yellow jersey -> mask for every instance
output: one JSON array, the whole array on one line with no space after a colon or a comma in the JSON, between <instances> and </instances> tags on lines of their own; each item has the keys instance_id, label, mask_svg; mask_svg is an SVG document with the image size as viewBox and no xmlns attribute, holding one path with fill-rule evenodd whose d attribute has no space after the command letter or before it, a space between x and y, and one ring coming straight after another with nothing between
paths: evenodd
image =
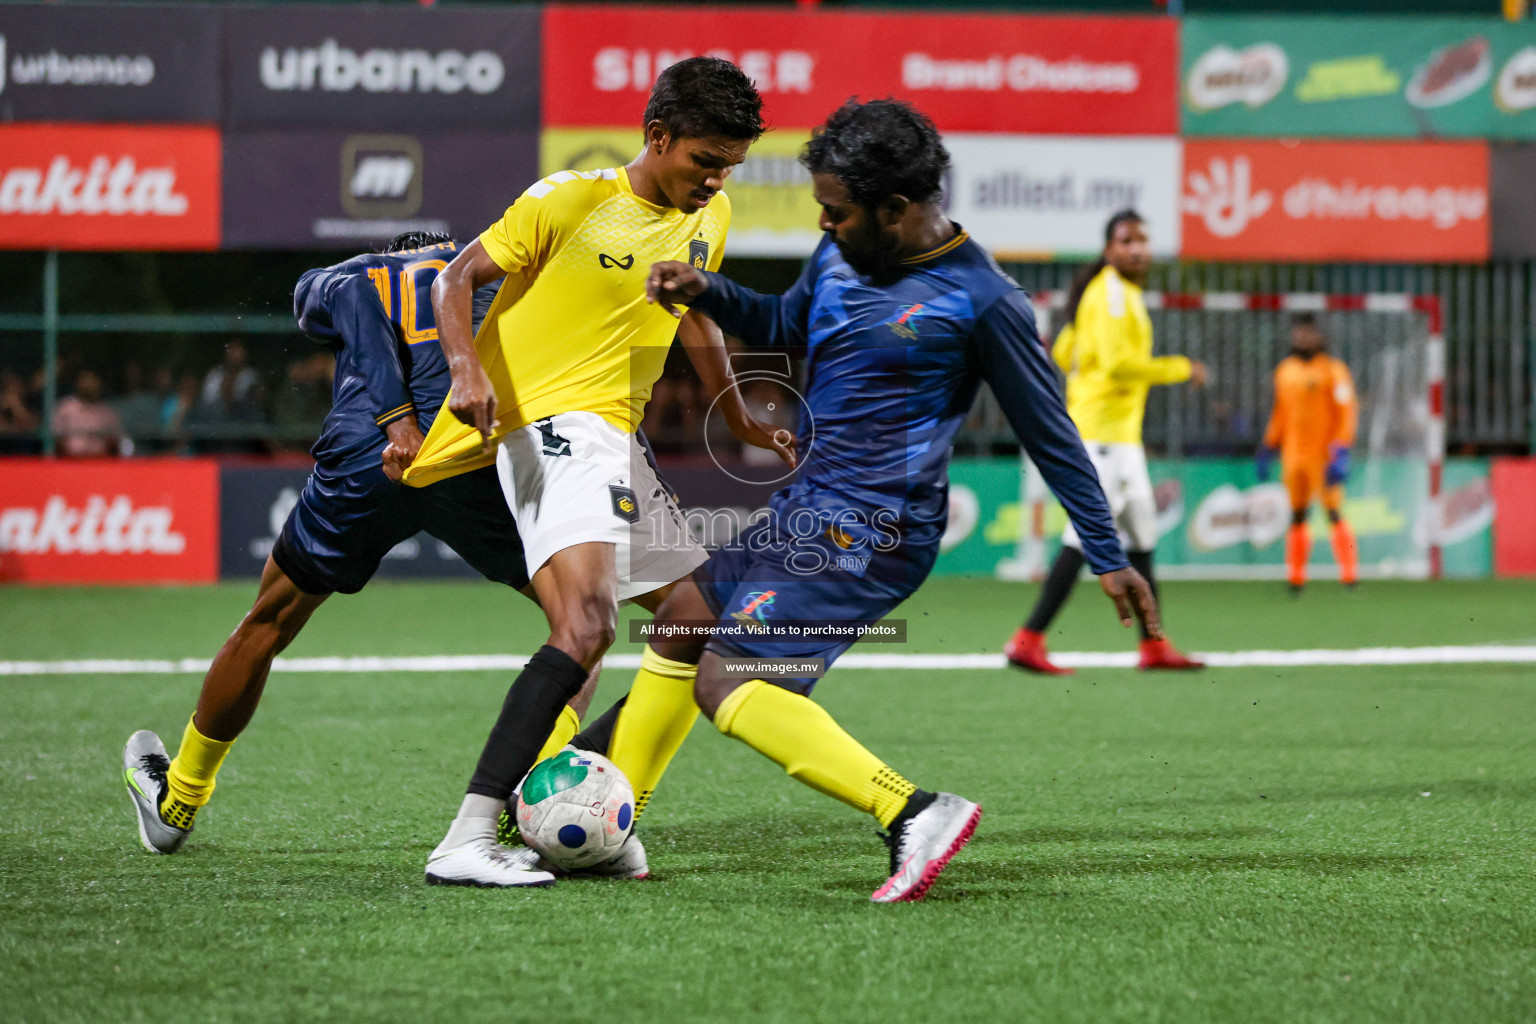
<instances>
[{"instance_id":1,"label":"yellow jersey","mask_svg":"<svg viewBox=\"0 0 1536 1024\"><path fill-rule=\"evenodd\" d=\"M645 302L645 284L652 262L680 259L706 270L718 270L731 218L727 194L718 192L707 208L691 213L655 205L634 194L624 168L581 172L563 170L531 186L479 240L492 260L508 273L475 339L476 352L496 391L498 425L493 439L560 412L593 412L624 431L635 432L676 333L677 320L660 306ZM480 433L451 414L445 401L404 481L418 487L493 463L495 454L483 454Z\"/></svg>"},{"instance_id":2,"label":"yellow jersey","mask_svg":"<svg viewBox=\"0 0 1536 1024\"><path fill-rule=\"evenodd\" d=\"M1086 287L1073 322L1058 335L1052 351L1053 359L1067 372L1067 409L1085 442L1140 444L1148 387L1185 381L1191 376L1190 360L1182 356L1152 357L1153 331L1142 289L1119 274L1112 266L1106 266Z\"/></svg>"}]
</instances>

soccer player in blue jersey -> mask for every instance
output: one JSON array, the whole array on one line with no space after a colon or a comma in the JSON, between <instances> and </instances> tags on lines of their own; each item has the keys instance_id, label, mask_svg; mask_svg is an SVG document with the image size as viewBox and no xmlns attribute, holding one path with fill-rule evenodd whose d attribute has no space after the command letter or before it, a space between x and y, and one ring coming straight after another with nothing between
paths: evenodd
<instances>
[{"instance_id":1,"label":"soccer player in blue jersey","mask_svg":"<svg viewBox=\"0 0 1536 1024\"><path fill-rule=\"evenodd\" d=\"M802 469L795 482L772 496L769 516L716 553L664 601L657 615L658 633L705 619L718 622L714 639L654 642L649 656L672 669L678 686L691 683L699 706L721 732L747 743L804 783L876 817L887 831L891 874L871 897L879 903L920 899L975 830L982 808L958 796L921 790L860 744L808 697L815 678L732 678L726 658L822 658L829 664L853 643L853 634L804 636L804 624L866 625L881 619L918 588L934 564L947 516L947 470L952 440L985 380L1078 530L1086 559L1128 627L1135 617L1161 636L1155 597L1124 553L1095 471L1066 409L1025 295L938 204L948 155L932 122L904 102L881 100L844 105L815 133L801 159L811 172L825 236L794 286L782 296L765 296L682 262L657 263L648 281L648 296L667 307L685 303L749 345L798 351L806 357L808 424L801 424ZM801 640L773 634L774 623L801 624Z\"/></svg>"},{"instance_id":2,"label":"soccer player in blue jersey","mask_svg":"<svg viewBox=\"0 0 1536 1024\"><path fill-rule=\"evenodd\" d=\"M430 297L431 285L459 248L448 236L414 232L396 238L384 253L360 255L337 265L307 271L297 284L293 304L300 329L314 339L338 346L332 409L312 452L317 464L265 563L255 603L214 659L174 762L155 733L144 729L131 736L124 753L124 778L138 815L140 840L150 851L169 855L181 848L215 786L215 777L231 745L253 717L273 661L331 594L361 591L390 548L424 530L445 543L489 579L523 590L530 584L518 532L492 466L417 489L390 480L381 459L388 444L406 461L417 451L450 389L449 367L439 345ZM497 871L496 885L548 885L554 877L519 864L498 849L488 860ZM590 697L591 685L576 697L555 750L575 731L577 715ZM494 288L475 296L476 323L490 306Z\"/></svg>"}]
</instances>

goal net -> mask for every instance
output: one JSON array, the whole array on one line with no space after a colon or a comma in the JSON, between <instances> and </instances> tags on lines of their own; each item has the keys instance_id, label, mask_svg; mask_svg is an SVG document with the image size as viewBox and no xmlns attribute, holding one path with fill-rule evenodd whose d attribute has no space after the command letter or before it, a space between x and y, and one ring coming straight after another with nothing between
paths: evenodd
<instances>
[{"instance_id":1,"label":"goal net","mask_svg":"<svg viewBox=\"0 0 1536 1024\"><path fill-rule=\"evenodd\" d=\"M1283 576L1283 538L1290 519L1289 497L1274 475L1267 484L1256 480L1252 457L1272 411L1272 369L1288 353L1291 316L1310 311L1327 339L1329 352L1349 365L1360 401L1360 420L1344 507L1359 539L1362 576L1420 578L1440 575L1442 540L1453 529L1444 500L1444 345L1438 298L1408 294L1349 294L1147 293L1158 353L1183 353L1208 364L1211 379L1204 389L1153 388L1145 428L1159 513L1158 573L1171 578L1278 578ZM996 575L1009 579L1040 579L1056 549L1065 517L1026 456L1020 483L1019 537L1012 557L999 562ZM1335 573L1322 508L1313 507L1313 575L1324 579ZM1065 294L1043 293L1034 297L1043 339L1054 336Z\"/></svg>"}]
</instances>

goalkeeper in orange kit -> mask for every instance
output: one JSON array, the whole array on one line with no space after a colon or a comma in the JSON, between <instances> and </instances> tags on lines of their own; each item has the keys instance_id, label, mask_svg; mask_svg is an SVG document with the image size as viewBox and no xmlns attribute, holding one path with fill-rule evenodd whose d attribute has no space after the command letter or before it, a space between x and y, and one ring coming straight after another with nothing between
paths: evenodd
<instances>
[{"instance_id":1,"label":"goalkeeper in orange kit","mask_svg":"<svg viewBox=\"0 0 1536 1024\"><path fill-rule=\"evenodd\" d=\"M1293 318L1291 328L1292 354L1280 363L1274 373L1275 406L1256 460L1259 481L1268 481L1276 454L1280 459L1282 481L1289 493L1293 513L1285 550L1289 586L1298 595L1305 584L1311 541L1307 520L1312 501L1320 496L1332 526L1332 546L1342 582L1351 588L1357 583L1358 557L1355 535L1342 515L1343 485L1350 471L1350 450L1356 433L1358 406L1350 372L1343 362L1327 354L1325 339L1312 313L1299 313Z\"/></svg>"}]
</instances>

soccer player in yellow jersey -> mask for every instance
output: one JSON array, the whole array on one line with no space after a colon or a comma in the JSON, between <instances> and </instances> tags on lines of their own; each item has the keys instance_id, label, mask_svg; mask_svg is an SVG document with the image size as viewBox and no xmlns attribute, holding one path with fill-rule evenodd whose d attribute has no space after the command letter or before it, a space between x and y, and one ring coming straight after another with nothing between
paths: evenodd
<instances>
[{"instance_id":1,"label":"soccer player in yellow jersey","mask_svg":"<svg viewBox=\"0 0 1536 1024\"><path fill-rule=\"evenodd\" d=\"M1067 406L1096 468L1131 563L1154 587L1153 554L1157 538L1156 506L1142 442L1142 426L1149 387L1187 382L1202 387L1207 373L1204 365L1180 355L1154 357L1151 322L1142 293L1151 265L1151 248L1143 219L1134 210L1122 210L1108 219L1102 257L1076 279L1068 305L1067 322L1051 351L1054 359L1067 375ZM1071 673L1048 660L1044 633L1069 596L1085 561L1076 529L1069 523L1064 531L1061 548L1028 620L1005 645L1008 662L1022 669L1049 674ZM1192 669L1204 666L1178 652L1166 638L1152 637L1142 628L1139 667L1143 669Z\"/></svg>"},{"instance_id":2,"label":"soccer player in yellow jersey","mask_svg":"<svg viewBox=\"0 0 1536 1024\"><path fill-rule=\"evenodd\" d=\"M644 116L645 148L626 168L555 174L531 186L502 217L441 270L431 292L439 336L453 379L446 407L416 452L392 449L385 457L415 487L493 464L517 523L533 587L551 625L549 638L514 682L488 739L457 817L426 865L431 883L494 886L513 884L516 862L495 840L497 820L563 711L614 639L617 600L630 599L654 611L670 587L706 559L634 437L674 336L679 336L737 436L793 460L792 438L755 423L732 387L719 329L699 315L675 316L646 302L645 283L652 262L679 259L712 271L720 265L731 215L723 181L763 130L760 97L740 68L718 58L690 58L666 68L657 79ZM503 282L477 338L470 334L471 298L476 288ZM610 874L644 875L644 854L635 840L610 865ZM660 714L695 717L690 694L675 702L687 708L654 708L642 694L630 700Z\"/></svg>"}]
</instances>

